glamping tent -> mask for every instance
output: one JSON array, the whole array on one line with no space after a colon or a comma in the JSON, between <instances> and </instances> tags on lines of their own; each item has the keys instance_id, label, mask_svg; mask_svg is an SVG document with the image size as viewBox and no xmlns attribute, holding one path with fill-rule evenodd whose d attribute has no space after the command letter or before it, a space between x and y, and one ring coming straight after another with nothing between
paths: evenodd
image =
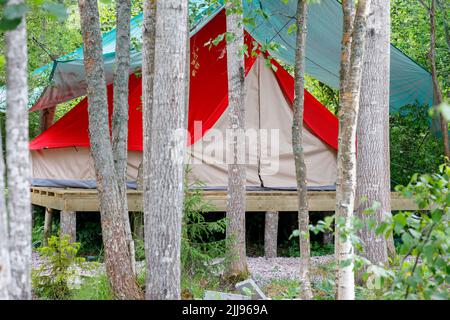
<instances>
[{"instance_id":1,"label":"glamping tent","mask_svg":"<svg viewBox=\"0 0 450 320\"><path fill-rule=\"evenodd\" d=\"M245 156L247 168L247 185L251 188L295 188L296 184L291 141L292 107L294 87L293 79L274 59L268 67L264 55L247 55L245 60L246 78L245 82L246 96L245 102L246 122L246 141ZM228 101L226 49L224 41L216 46L204 46L207 42L223 33L226 27L225 14L223 10L217 14L202 28L191 37L190 44L191 52L190 89L188 123L188 134L186 161L191 164L190 180L201 180L209 188L223 188L227 186L226 142L228 123L227 111ZM87 97L51 127L33 140L30 144L33 166L33 185L39 186L95 188L95 172L89 149ZM310 188L333 188L336 177L336 156L338 129L338 120L309 93L305 91L304 134L304 149L308 174L307 179ZM137 170L142 158L142 132L141 77L132 73L129 84L129 104L128 179L131 187L137 176ZM113 86L107 87L110 117L112 113ZM256 42L246 33L246 41L251 48Z\"/></svg>"}]
</instances>

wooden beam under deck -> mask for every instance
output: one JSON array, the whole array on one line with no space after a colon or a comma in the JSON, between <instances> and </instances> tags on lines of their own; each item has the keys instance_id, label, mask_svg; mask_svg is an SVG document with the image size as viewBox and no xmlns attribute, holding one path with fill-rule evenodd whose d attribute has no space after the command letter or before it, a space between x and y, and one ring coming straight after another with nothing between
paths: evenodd
<instances>
[{"instance_id":1,"label":"wooden beam under deck","mask_svg":"<svg viewBox=\"0 0 450 320\"><path fill-rule=\"evenodd\" d=\"M88 189L55 188L39 187L33 187L31 190L31 198L32 204L54 209L58 210L78 212L99 212L99 203L96 189ZM297 211L297 193L294 191L248 191L246 199L246 212L264 212L269 211L288 212ZM335 205L335 191L308 191L309 201L309 211L334 211ZM214 191L206 190L202 192L205 199L211 203L214 207L214 212L222 212L226 211L226 206L227 196L226 191ZM402 197L399 193L393 192L391 195L391 205L393 211L404 210L417 210L417 206L412 200ZM139 212L143 210L142 191L128 190L128 203L129 211Z\"/></svg>"}]
</instances>

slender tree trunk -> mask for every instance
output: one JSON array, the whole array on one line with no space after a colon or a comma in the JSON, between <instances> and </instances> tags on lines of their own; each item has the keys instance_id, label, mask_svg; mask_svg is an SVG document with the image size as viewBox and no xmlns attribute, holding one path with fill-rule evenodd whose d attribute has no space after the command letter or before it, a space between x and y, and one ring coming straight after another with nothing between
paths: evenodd
<instances>
[{"instance_id":1,"label":"slender tree trunk","mask_svg":"<svg viewBox=\"0 0 450 320\"><path fill-rule=\"evenodd\" d=\"M10 298L9 290L9 286L11 279L11 270L10 261L8 229L8 214L6 208L5 193L5 169L3 153L2 137L1 133L2 131L0 126L0 300L6 300Z\"/></svg>"},{"instance_id":2,"label":"slender tree trunk","mask_svg":"<svg viewBox=\"0 0 450 320\"><path fill-rule=\"evenodd\" d=\"M118 299L142 299L142 293L136 282L130 257L127 243L125 226L123 222L123 218L127 209L123 203L117 176L115 171L114 160L109 132L108 119L108 110L106 88L102 52L102 45L97 0L78 0L81 19L81 27L84 44L84 53L86 76L88 86L87 91L89 102L88 112L89 118L89 130L91 149L97 180L97 188L99 195L103 241L105 250L105 263L108 276L114 295Z\"/></svg>"},{"instance_id":3,"label":"slender tree trunk","mask_svg":"<svg viewBox=\"0 0 450 320\"><path fill-rule=\"evenodd\" d=\"M433 85L433 105L436 106L442 104L442 94L440 89L439 82L437 77L436 58L435 59L436 53L436 0L431 0L431 5L429 9L430 23L430 51L429 56L430 60L432 77ZM444 153L446 157L450 159L450 151L448 130L448 126L447 122L441 112L440 119L441 129L444 147Z\"/></svg>"},{"instance_id":4,"label":"slender tree trunk","mask_svg":"<svg viewBox=\"0 0 450 320\"><path fill-rule=\"evenodd\" d=\"M347 233L351 232L355 199L356 179L356 136L362 69L364 53L367 17L370 0L359 0L355 11L353 1L349 0L344 0L342 4L344 15L341 61L339 132L339 140L337 170L336 211L336 230L335 251L338 269L337 278L337 300L351 300L355 299L353 266L354 266L353 246Z\"/></svg>"},{"instance_id":5,"label":"slender tree trunk","mask_svg":"<svg viewBox=\"0 0 450 320\"><path fill-rule=\"evenodd\" d=\"M144 210L146 212L146 207L150 205L147 196L148 192L144 191L144 184L145 182L148 190L148 184L152 182L150 176L153 166L150 159L150 154L153 112L153 85L155 69L155 48L156 26L156 21L157 5L156 0L150 1L144 1L144 15L142 37L143 41L142 88L143 118L143 142L144 146L143 155L143 159L138 169L137 182L137 189L143 191L143 198ZM150 247L151 236L146 236L146 221L149 220L144 212L142 219L143 227L141 228L144 242L147 269L146 288L146 298L151 300L149 283L148 270L152 262L147 258Z\"/></svg>"},{"instance_id":6,"label":"slender tree trunk","mask_svg":"<svg viewBox=\"0 0 450 320\"><path fill-rule=\"evenodd\" d=\"M56 110L56 106L48 108L40 111L40 132L42 133L48 129L54 122L54 119ZM44 230L43 231L43 246L48 246L48 239L50 236L52 231L52 227L53 209L49 208L45 208Z\"/></svg>"},{"instance_id":7,"label":"slender tree trunk","mask_svg":"<svg viewBox=\"0 0 450 320\"><path fill-rule=\"evenodd\" d=\"M43 110L40 110L40 131L41 133L48 129L54 122L54 119L56 111L56 106L48 108L47 108Z\"/></svg>"},{"instance_id":8,"label":"slender tree trunk","mask_svg":"<svg viewBox=\"0 0 450 320\"><path fill-rule=\"evenodd\" d=\"M53 209L51 208L45 208L44 228L43 233L43 241L42 245L45 247L48 246L48 240L51 235L52 231L52 225Z\"/></svg>"},{"instance_id":9,"label":"slender tree trunk","mask_svg":"<svg viewBox=\"0 0 450 320\"><path fill-rule=\"evenodd\" d=\"M67 236L69 236L69 240L71 243L76 242L76 230L77 213L74 211L66 211L62 210L60 213L60 237Z\"/></svg>"},{"instance_id":10,"label":"slender tree trunk","mask_svg":"<svg viewBox=\"0 0 450 320\"><path fill-rule=\"evenodd\" d=\"M135 237L135 239L140 239L138 240L144 241L144 217L142 212L134 212L133 215L133 233ZM136 181L136 190L143 191L143 162L141 162L138 168L138 173Z\"/></svg>"},{"instance_id":11,"label":"slender tree trunk","mask_svg":"<svg viewBox=\"0 0 450 320\"><path fill-rule=\"evenodd\" d=\"M135 266L135 248L131 230L130 219L128 211L126 178L127 174L128 144L128 90L130 57L130 32L131 4L130 0L116 0L116 19L117 23L116 36L116 68L114 76L114 103L112 125L112 140L114 163L118 181L119 188L124 207L125 207L123 219L126 233L126 237L130 258L134 273L136 273Z\"/></svg>"},{"instance_id":12,"label":"slender tree trunk","mask_svg":"<svg viewBox=\"0 0 450 320\"><path fill-rule=\"evenodd\" d=\"M186 96L187 66L186 60L188 56L186 42L189 35L189 31L185 22L188 14L188 2L181 0L157 0L156 20L154 66L159 66L155 69L154 76L152 106L147 105L149 97L145 95L144 102L144 209L147 267L146 298L158 300L169 299L180 299L180 282L181 268L180 264L181 234L184 195L183 188L184 160L186 140L185 121L185 108L188 97ZM144 21L144 31L149 21L153 10L146 6ZM144 66L150 63L147 49L144 49ZM149 71L146 66L143 74L145 86L148 80ZM149 113L152 121L149 125L147 117ZM144 43L150 40L144 36Z\"/></svg>"},{"instance_id":13,"label":"slender tree trunk","mask_svg":"<svg viewBox=\"0 0 450 320\"><path fill-rule=\"evenodd\" d=\"M227 272L229 276L240 278L247 276L248 272L246 252L245 227L245 210L246 178L245 159L241 159L242 152L239 152L245 142L244 129L245 131L244 86L245 73L244 68L244 57L242 51L244 43L244 39L242 7L242 0L236 1L228 1L226 4L227 15L226 20L227 32L233 35L233 39L227 39L228 93L229 103L228 107L230 128L233 141L229 143L231 154L232 163L228 163L228 190L227 213L227 226L226 235L231 255Z\"/></svg>"},{"instance_id":14,"label":"slender tree trunk","mask_svg":"<svg viewBox=\"0 0 450 320\"><path fill-rule=\"evenodd\" d=\"M305 300L310 300L313 298L309 274L310 264L310 250L309 221L307 180L306 167L303 146L303 122L304 100L304 83L305 61L305 53L307 33L307 0L299 0L297 6L297 42L295 66L295 99L293 105L292 144L295 164L298 198L298 219L300 235L299 237L300 255L300 297Z\"/></svg>"},{"instance_id":15,"label":"slender tree trunk","mask_svg":"<svg viewBox=\"0 0 450 320\"><path fill-rule=\"evenodd\" d=\"M361 87L360 109L358 121L357 168L357 187L358 217L367 225L368 219L374 219L381 224L391 213L390 200L390 164L389 141L389 102L390 56L390 0L372 0L368 21L365 54ZM374 231L365 227L358 233L363 243L363 255L374 264L388 265L388 255L387 242L384 236L377 236ZM372 207L376 201L381 205L372 215L364 214L365 210Z\"/></svg>"},{"instance_id":16,"label":"slender tree trunk","mask_svg":"<svg viewBox=\"0 0 450 320\"><path fill-rule=\"evenodd\" d=\"M7 202L7 208L9 216L9 241L11 268L10 294L12 299L31 299L31 219L30 188L29 179L31 172L30 159L28 147L28 97L27 74L27 43L25 17L16 29L5 34L6 45L7 73L7 101L6 124L6 160L8 189ZM7 5L18 5L23 4L24 0L10 0Z\"/></svg>"},{"instance_id":17,"label":"slender tree trunk","mask_svg":"<svg viewBox=\"0 0 450 320\"><path fill-rule=\"evenodd\" d=\"M273 212L269 211L265 213L265 225L264 232L265 230L264 241L264 256L267 258L277 258L277 246L278 230L279 212Z\"/></svg>"}]
</instances>

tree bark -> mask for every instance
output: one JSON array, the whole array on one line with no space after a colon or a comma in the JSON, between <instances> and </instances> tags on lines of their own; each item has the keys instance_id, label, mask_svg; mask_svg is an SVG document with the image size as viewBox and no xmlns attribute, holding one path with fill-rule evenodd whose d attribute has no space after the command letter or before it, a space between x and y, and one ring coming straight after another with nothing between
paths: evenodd
<instances>
[{"instance_id":1,"label":"tree bark","mask_svg":"<svg viewBox=\"0 0 450 320\"><path fill-rule=\"evenodd\" d=\"M356 180L356 136L362 69L364 53L367 17L370 0L358 0L356 11L352 0L344 0L342 4L344 16L342 46L341 56L339 130L339 141L337 167L336 214L336 227L335 250L338 270L337 275L337 300L353 300L355 297L353 265L354 266L353 246L347 234L351 231L355 198Z\"/></svg>"},{"instance_id":2,"label":"tree bark","mask_svg":"<svg viewBox=\"0 0 450 320\"><path fill-rule=\"evenodd\" d=\"M366 227L368 219L376 219L378 224L383 222L391 214L390 197L390 164L389 141L389 102L390 56L390 0L372 0L367 28L367 36L361 86L360 109L358 121L357 168L357 187L358 215ZM362 241L363 249L362 255L374 264L388 265L388 257L387 242L383 235L377 236L374 231L365 227L359 232L359 236ZM381 205L373 214L367 215L364 210L372 207L376 201Z\"/></svg>"},{"instance_id":3,"label":"tree bark","mask_svg":"<svg viewBox=\"0 0 450 320\"><path fill-rule=\"evenodd\" d=\"M142 293L136 282L130 258L126 236L126 230L123 220L127 209L123 203L117 176L115 171L114 160L109 132L108 119L108 110L106 88L102 52L102 45L97 0L78 0L81 19L81 27L84 44L84 60L87 84L87 93L89 101L88 111L89 121L89 132L92 156L97 179L97 189L99 194L102 230L105 253L105 263L108 276L114 296L118 299L142 299Z\"/></svg>"},{"instance_id":4,"label":"tree bark","mask_svg":"<svg viewBox=\"0 0 450 320\"><path fill-rule=\"evenodd\" d=\"M70 237L70 242L76 242L76 217L77 213L72 211L61 211L60 214L60 237L67 235Z\"/></svg>"},{"instance_id":5,"label":"tree bark","mask_svg":"<svg viewBox=\"0 0 450 320\"><path fill-rule=\"evenodd\" d=\"M40 131L41 133L48 129L54 122L55 115L56 111L56 106L48 108L47 108L43 110L40 110Z\"/></svg>"},{"instance_id":6,"label":"tree bark","mask_svg":"<svg viewBox=\"0 0 450 320\"><path fill-rule=\"evenodd\" d=\"M277 258L277 248L278 232L278 228L279 212L265 212L265 225L264 232L265 230L264 241L264 254L266 258Z\"/></svg>"},{"instance_id":7,"label":"tree bark","mask_svg":"<svg viewBox=\"0 0 450 320\"><path fill-rule=\"evenodd\" d=\"M432 77L433 85L433 105L436 106L440 105L442 102L442 94L440 89L439 82L437 77L436 58L435 59L436 53L436 0L431 0L431 5L429 10L430 22L430 51L429 56L430 60ZM441 112L439 116L440 119L441 129L444 147L444 155L450 159L450 151L448 129L448 124Z\"/></svg>"},{"instance_id":8,"label":"tree bark","mask_svg":"<svg viewBox=\"0 0 450 320\"><path fill-rule=\"evenodd\" d=\"M5 183L4 176L5 178L5 167L4 162L3 151L1 151L0 154L0 300L8 300L10 297L9 291L9 287L11 279L11 274L10 255L9 251L8 222L8 215L6 207L5 194L6 194ZM2 129L0 126L0 150L3 150L2 140Z\"/></svg>"},{"instance_id":9,"label":"tree bark","mask_svg":"<svg viewBox=\"0 0 450 320\"><path fill-rule=\"evenodd\" d=\"M144 241L144 216L142 212L134 212L133 215L133 233L136 239L138 239L142 241ZM138 173L136 181L136 190L144 191L143 190L143 163L141 162L138 168Z\"/></svg>"},{"instance_id":10,"label":"tree bark","mask_svg":"<svg viewBox=\"0 0 450 320\"><path fill-rule=\"evenodd\" d=\"M309 274L310 264L310 248L309 225L309 215L307 193L307 180L306 167L303 146L303 122L304 100L304 83L305 61L305 54L307 31L307 0L299 0L297 6L297 41L295 65L295 97L293 107L292 142L295 165L298 199L298 221L300 234L299 238L300 254L300 298L306 300L311 300L313 296L311 286Z\"/></svg>"},{"instance_id":11,"label":"tree bark","mask_svg":"<svg viewBox=\"0 0 450 320\"><path fill-rule=\"evenodd\" d=\"M53 107L44 109L45 110L40 110L40 132L42 133L48 129L54 122L54 119L56 110L56 106ZM53 209L49 208L45 208L44 228L43 233L43 241L42 246L48 246L48 238L51 236L52 230Z\"/></svg>"},{"instance_id":12,"label":"tree bark","mask_svg":"<svg viewBox=\"0 0 450 320\"><path fill-rule=\"evenodd\" d=\"M41 244L45 247L48 246L48 239L50 236L52 232L52 223L53 209L49 208L45 208L44 228L43 233L43 244Z\"/></svg>"},{"instance_id":13,"label":"tree bark","mask_svg":"<svg viewBox=\"0 0 450 320\"><path fill-rule=\"evenodd\" d=\"M150 249L151 236L146 236L146 221L150 219L146 215L146 208L150 206L150 202L147 198L148 190L148 184L151 183L151 171L153 167L150 158L151 140L153 112L153 83L155 74L155 50L156 22L157 4L156 0L144 1L144 13L142 37L143 45L143 51L142 56L143 60L142 69L142 92L143 114L143 142L144 144L143 159L138 169L137 182L137 189L143 191L143 202L144 206L143 221L143 234L146 262L147 275L146 280L146 298L151 299L149 292L153 288L150 288L150 283L148 275L148 271L152 262L148 258L148 253ZM144 190L144 183L147 183L146 188Z\"/></svg>"},{"instance_id":14,"label":"tree bark","mask_svg":"<svg viewBox=\"0 0 450 320\"><path fill-rule=\"evenodd\" d=\"M153 97L144 95L144 209L147 269L146 298L155 300L172 299L180 299L181 271L180 260L182 219L184 194L183 190L184 160L186 140L185 121L185 108L187 101L186 91L188 54L186 44L189 33L187 26L188 5L187 1L177 0L157 0L156 5L155 55L152 63L148 48L144 48L144 61L143 80L146 87L149 74L148 64L159 67L154 69ZM155 8L149 2L144 9L144 33L151 22ZM144 35L144 46L152 45L148 35ZM149 107L149 98L153 105Z\"/></svg>"},{"instance_id":15,"label":"tree bark","mask_svg":"<svg viewBox=\"0 0 450 320\"><path fill-rule=\"evenodd\" d=\"M27 40L25 18L22 18L22 22L15 30L6 32L5 37L6 42L7 78L6 142L6 160L8 189L7 202L7 208L9 216L9 240L11 271L10 294L12 299L19 299L26 300L31 299L31 218L30 189L29 178L31 174L30 157L28 147L28 96L27 73ZM16 5L23 4L24 0L10 0L7 5Z\"/></svg>"},{"instance_id":16,"label":"tree bark","mask_svg":"<svg viewBox=\"0 0 450 320\"><path fill-rule=\"evenodd\" d=\"M245 131L244 84L245 75L244 66L244 57L241 51L244 44L243 17L241 9L242 7L242 0L232 2L228 1L226 5L227 14L226 19L227 32L233 35L233 39L227 39L228 99L228 116L231 133L232 142L229 143L232 162L228 164L228 189L226 238L229 246L230 258L227 273L230 276L238 278L246 277L248 273L246 250L245 227L245 208L246 178L245 159L241 159L239 150L245 145L244 129Z\"/></svg>"},{"instance_id":17,"label":"tree bark","mask_svg":"<svg viewBox=\"0 0 450 320\"><path fill-rule=\"evenodd\" d=\"M114 87L112 129L112 143L115 168L122 200L125 209L123 219L130 258L134 273L135 273L135 248L131 230L130 219L128 211L126 178L127 174L128 142L128 93L129 72L130 60L130 32L131 4L130 0L116 0L116 19L117 23L116 34L116 69L114 75Z\"/></svg>"}]
</instances>

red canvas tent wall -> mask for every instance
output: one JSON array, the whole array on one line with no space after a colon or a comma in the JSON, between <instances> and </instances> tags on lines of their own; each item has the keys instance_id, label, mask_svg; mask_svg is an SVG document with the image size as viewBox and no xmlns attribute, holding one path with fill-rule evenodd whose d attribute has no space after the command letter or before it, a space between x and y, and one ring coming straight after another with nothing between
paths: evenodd
<instances>
[{"instance_id":1,"label":"red canvas tent wall","mask_svg":"<svg viewBox=\"0 0 450 320\"><path fill-rule=\"evenodd\" d=\"M213 141L215 132L223 133L227 126L227 81L226 48L223 40L217 47L204 45L224 32L226 27L225 15L223 10L217 15L191 38L191 64L188 127L189 133L187 157L192 161L192 178L202 180L210 187L226 187L226 164L204 163L205 158L211 158L210 154L206 155L203 149L198 150L199 144L207 148L218 144ZM261 149L247 151L250 157L256 158L256 162L247 166L248 185L257 187L290 188L295 187L295 180L290 133L292 114L290 108L294 97L293 79L282 67L272 60L273 69L266 67L262 57L248 55L245 60L246 75L246 127L256 129L259 143L261 139L260 130L279 130L279 143L276 154L261 155ZM94 187L95 183L92 160L89 153L88 118L87 110L88 102L87 98L82 101L46 131L34 139L30 144L33 163L33 184L47 186ZM308 170L308 185L314 187L329 187L335 183L335 154L337 147L338 123L337 118L305 90L304 130L306 159ZM141 160L142 145L141 78L131 74L129 86L129 142L128 180L135 180L138 166ZM113 86L108 85L108 100L111 116ZM252 47L255 41L250 36L246 35L247 44ZM201 123L200 132L196 124Z\"/></svg>"}]
</instances>

